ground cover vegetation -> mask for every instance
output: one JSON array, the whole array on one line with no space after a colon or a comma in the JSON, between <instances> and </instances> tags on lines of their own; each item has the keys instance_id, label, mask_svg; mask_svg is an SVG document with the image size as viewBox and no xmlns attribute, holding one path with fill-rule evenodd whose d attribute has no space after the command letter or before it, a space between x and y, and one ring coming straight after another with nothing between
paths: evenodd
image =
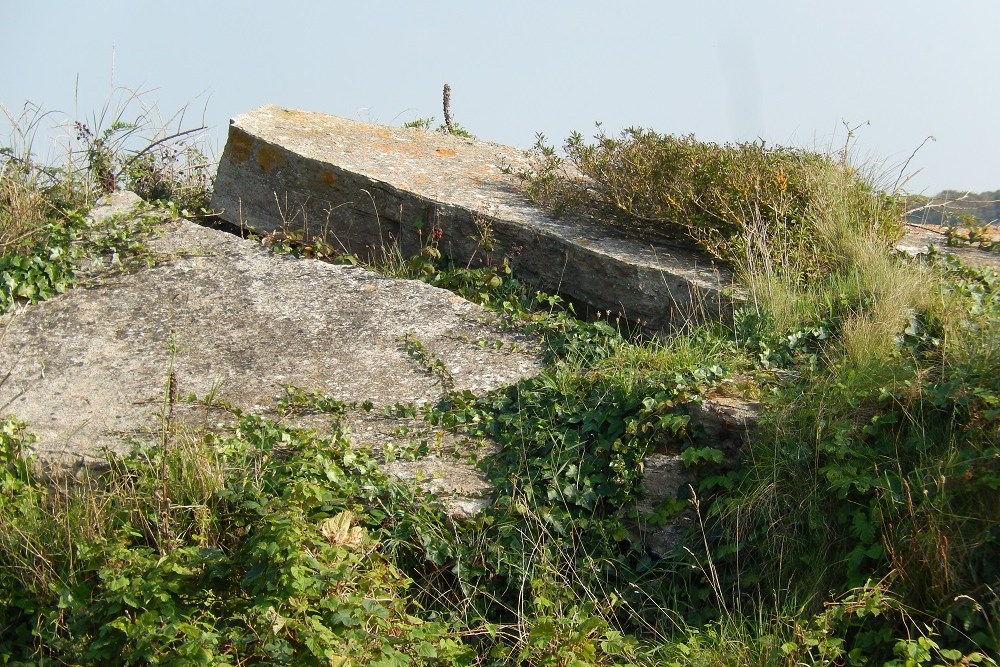
<instances>
[{"instance_id":1,"label":"ground cover vegetation","mask_svg":"<svg viewBox=\"0 0 1000 667\"><path fill-rule=\"evenodd\" d=\"M304 388L290 390L282 414L306 410L328 415L331 429L323 436L185 393L166 368L160 440L108 458L108 472L82 480L51 480L30 464L31 425L6 416L0 423L0 656L2 664L411 665L994 665L1000 639L1000 527L1000 278L937 254L916 262L891 253L902 204L845 158L756 145L718 146L636 130L588 144L574 134L563 158L541 144L537 169L520 172L527 192L558 211L615 211L616 224L663 231L668 225L732 266L749 296L729 319L691 325L667 338L645 336L612 315L582 322L558 296L541 294L518 280L504 260L478 270L437 251L433 220L413 222L427 230L425 250L412 259L386 251L380 269L446 287L497 311L507 326L529 329L545 341L546 367L538 376L480 398L451 388L440 363L414 338L406 349L441 378L442 399L435 405L396 405L390 411L498 444L482 463L496 486L492 505L472 520L452 521L436 498L388 478L378 466L387 454L350 441L340 425L351 406ZM99 191L157 181L145 196L180 197L190 172L177 166L194 153L179 149L155 159L146 180L129 177L129 169L161 145L114 144L134 124L123 116L75 135L81 149L57 167L35 163L27 136L37 113L0 159L0 279L4 310L69 289L92 258L141 259L144 229L112 221L97 228L82 215ZM762 424L737 461L727 456L689 420L689 403L722 392L761 400ZM636 516L643 458L652 451L680 451L698 480L686 497L666 502L649 516ZM663 557L646 552L630 535L635 520L668 523L681 513L694 518L682 546ZM172 419L173 405L184 400L233 414L231 428L183 427ZM274 249L349 261L321 241L284 236Z\"/></svg>"}]
</instances>

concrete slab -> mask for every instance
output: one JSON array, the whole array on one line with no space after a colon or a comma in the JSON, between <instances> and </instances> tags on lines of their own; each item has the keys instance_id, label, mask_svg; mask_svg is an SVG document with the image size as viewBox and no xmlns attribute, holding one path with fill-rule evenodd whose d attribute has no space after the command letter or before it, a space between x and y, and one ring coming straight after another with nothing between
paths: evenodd
<instances>
[{"instance_id":1,"label":"concrete slab","mask_svg":"<svg viewBox=\"0 0 1000 667\"><path fill-rule=\"evenodd\" d=\"M693 314L714 313L727 302L720 292L731 284L731 277L702 255L670 245L665 239L637 239L586 219L550 217L518 192L514 177L503 174L500 165L523 166L528 157L518 149L424 130L371 125L322 114L267 105L233 118L218 173L212 205L228 223L249 225L261 231L304 230L307 239L318 235L363 258L397 245L407 257L417 251L433 225L442 230L441 248L458 263L483 264L509 256L517 274L551 292L560 292L593 309L618 313L656 329L686 321Z\"/></svg>"},{"instance_id":2,"label":"concrete slab","mask_svg":"<svg viewBox=\"0 0 1000 667\"><path fill-rule=\"evenodd\" d=\"M109 272L89 277L87 285L37 305L24 307L0 317L0 415L17 414L38 437L35 452L45 463L70 468L102 459L101 449L126 450L132 442L155 440L162 426L163 399L170 368L176 373L179 395L211 396L241 408L268 414L288 385L323 392L347 401L372 401L377 409L400 402L437 400L443 390L439 377L412 355L413 340L443 365L457 389L485 393L536 373L540 365L534 341L500 328L492 315L456 295L420 282L389 279L359 268L275 255L252 242L182 220L168 220L149 243L157 259L154 266L129 274Z\"/></svg>"}]
</instances>

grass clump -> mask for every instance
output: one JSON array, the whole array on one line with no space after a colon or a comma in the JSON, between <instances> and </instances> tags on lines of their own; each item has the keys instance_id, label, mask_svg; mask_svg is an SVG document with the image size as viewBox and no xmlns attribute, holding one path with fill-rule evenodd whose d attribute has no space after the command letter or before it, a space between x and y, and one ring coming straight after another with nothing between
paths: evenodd
<instances>
[{"instance_id":1,"label":"grass clump","mask_svg":"<svg viewBox=\"0 0 1000 667\"><path fill-rule=\"evenodd\" d=\"M69 145L69 158L63 168L73 170L79 180L78 187L90 195L108 194L122 188L133 191L147 201L171 202L180 210L186 209L190 215L204 214L209 204L213 163L207 156L199 133L205 130L205 126L185 127L187 107L183 108L169 118L163 118L155 105L147 105L144 92L118 88L103 109L88 119L74 119L70 125L74 136Z\"/></svg>"},{"instance_id":2,"label":"grass clump","mask_svg":"<svg viewBox=\"0 0 1000 667\"><path fill-rule=\"evenodd\" d=\"M185 128L185 108L169 119L162 119L156 107L146 105L144 92L116 88L102 110L87 119L60 119L61 114L45 111L37 105L27 102L18 113L1 108L12 130L7 143L0 146L0 254L26 254L44 237L49 226L75 211L88 210L99 197L123 188L134 191L147 201L168 202L192 215L203 214L209 203L213 167L199 134L205 127ZM58 151L62 154L54 161L38 157L39 143L51 128L60 130Z\"/></svg>"},{"instance_id":3,"label":"grass clump","mask_svg":"<svg viewBox=\"0 0 1000 667\"><path fill-rule=\"evenodd\" d=\"M0 249L4 254L8 252L19 253L30 247L38 240L47 221L49 202L39 184L33 180L31 171L7 158L0 163L0 223Z\"/></svg>"},{"instance_id":4,"label":"grass clump","mask_svg":"<svg viewBox=\"0 0 1000 667\"><path fill-rule=\"evenodd\" d=\"M760 433L745 454L743 464L713 508L722 534L718 554L739 554L742 571L760 571L767 591L796 591L795 599L823 600L823 590L874 598L885 625L850 603L840 618L855 651L878 655L888 627L928 627L956 642L996 650L999 573L990 555L997 550L1000 419L1000 387L994 341L1000 333L1000 305L996 274L940 260L917 274L933 280L924 286L933 308L912 311L911 319L898 324L890 341L871 340L872 332L858 332L859 312L876 306L849 303L813 325L758 347L771 359L783 358L794 375L765 397L767 408ZM726 572L733 564L717 565Z\"/></svg>"}]
</instances>

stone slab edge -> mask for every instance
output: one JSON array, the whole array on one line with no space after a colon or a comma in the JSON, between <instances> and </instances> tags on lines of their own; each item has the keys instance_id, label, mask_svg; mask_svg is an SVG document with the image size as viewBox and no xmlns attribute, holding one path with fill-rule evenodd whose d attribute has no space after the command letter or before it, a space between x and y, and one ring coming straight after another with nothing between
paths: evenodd
<instances>
[{"instance_id":1,"label":"stone slab edge","mask_svg":"<svg viewBox=\"0 0 1000 667\"><path fill-rule=\"evenodd\" d=\"M524 166L527 158L523 150L416 129L373 125L322 114L266 105L231 119L227 143L219 167L212 205L227 222L265 232L297 230L310 239L317 236L368 261L398 249L406 257L418 252L432 225L442 229L441 248L457 262L472 265L496 263L509 256L516 274L548 291L559 292L598 311L608 311L662 330L686 321L693 315L714 315L729 302L723 291L732 284L731 276L701 255L660 242L630 238L605 226L581 219L554 219L526 200L517 190L514 177L502 173L500 165Z\"/></svg>"}]
</instances>

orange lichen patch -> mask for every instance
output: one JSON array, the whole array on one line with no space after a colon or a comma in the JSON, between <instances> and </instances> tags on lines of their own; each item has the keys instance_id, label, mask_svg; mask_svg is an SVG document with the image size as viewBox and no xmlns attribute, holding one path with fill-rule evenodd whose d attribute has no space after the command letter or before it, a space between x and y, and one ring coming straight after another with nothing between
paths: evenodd
<instances>
[{"instance_id":1,"label":"orange lichen patch","mask_svg":"<svg viewBox=\"0 0 1000 667\"><path fill-rule=\"evenodd\" d=\"M280 151L273 147L265 144L258 149L257 157L257 161L261 168L266 171L279 167L285 163L285 157Z\"/></svg>"},{"instance_id":2,"label":"orange lichen patch","mask_svg":"<svg viewBox=\"0 0 1000 667\"><path fill-rule=\"evenodd\" d=\"M234 161L237 163L243 163L250 157L252 145L252 138L246 133L235 127L231 127L229 133L226 149L230 151Z\"/></svg>"},{"instance_id":3,"label":"orange lichen patch","mask_svg":"<svg viewBox=\"0 0 1000 667\"><path fill-rule=\"evenodd\" d=\"M433 148L425 142L401 140L381 128L377 128L375 133L382 141L375 141L371 144L371 148L381 153L412 156L413 157L425 157L433 155L439 157L451 157L457 155L457 151L446 148Z\"/></svg>"},{"instance_id":4,"label":"orange lichen patch","mask_svg":"<svg viewBox=\"0 0 1000 667\"><path fill-rule=\"evenodd\" d=\"M397 148L399 151L415 157L420 157L428 155L428 148L426 145L418 143L411 143L409 142L404 144L397 144Z\"/></svg>"},{"instance_id":5,"label":"orange lichen patch","mask_svg":"<svg viewBox=\"0 0 1000 667\"><path fill-rule=\"evenodd\" d=\"M317 114L308 112L295 109L283 108L279 110L288 118L296 120L314 120Z\"/></svg>"},{"instance_id":6,"label":"orange lichen patch","mask_svg":"<svg viewBox=\"0 0 1000 667\"><path fill-rule=\"evenodd\" d=\"M427 155L428 151L426 146L422 144L414 142L407 142L405 143L399 143L395 144L395 150L400 153L404 153L416 157L421 157Z\"/></svg>"},{"instance_id":7,"label":"orange lichen patch","mask_svg":"<svg viewBox=\"0 0 1000 667\"><path fill-rule=\"evenodd\" d=\"M321 175L321 180L324 184L328 185L332 185L337 179L330 170L324 170Z\"/></svg>"}]
</instances>

